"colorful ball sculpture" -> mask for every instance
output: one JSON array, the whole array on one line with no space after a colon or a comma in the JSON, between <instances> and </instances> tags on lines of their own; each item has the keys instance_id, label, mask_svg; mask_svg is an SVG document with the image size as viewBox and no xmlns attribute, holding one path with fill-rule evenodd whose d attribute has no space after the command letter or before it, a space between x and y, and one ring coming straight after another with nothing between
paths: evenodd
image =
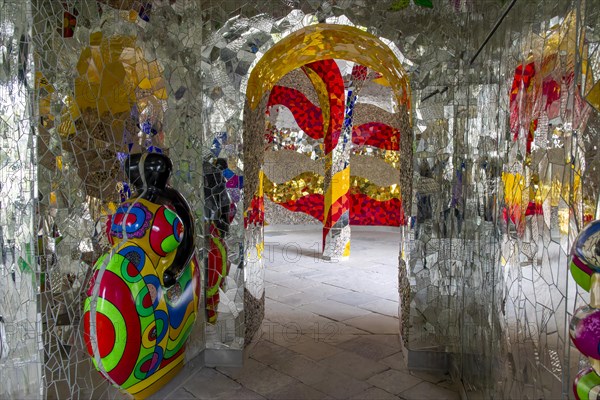
<instances>
[{"instance_id":1,"label":"colorful ball sculpture","mask_svg":"<svg viewBox=\"0 0 600 400\"><path fill-rule=\"evenodd\" d=\"M573 389L575 394L575 396L578 400L589 399L597 399L600 395L600 376L595 372L593 368L588 368L580 371L576 377L574 381Z\"/></svg>"},{"instance_id":2,"label":"colorful ball sculpture","mask_svg":"<svg viewBox=\"0 0 600 400\"><path fill-rule=\"evenodd\" d=\"M164 154L131 155L127 164L129 179L138 192L120 206L107 222L107 233L113 249L97 259L84 307L84 327L87 349L97 370L110 382L137 398L145 398L159 389L175 375L183 365L186 343L196 318L200 294L200 272L194 249L194 229L191 211L182 196L166 184L172 168L170 160Z\"/></svg>"},{"instance_id":3,"label":"colorful ball sculpture","mask_svg":"<svg viewBox=\"0 0 600 400\"><path fill-rule=\"evenodd\" d=\"M579 308L571 320L570 325L570 337L577 349L588 358L592 367L579 372L574 382L574 392L576 399L585 399L600 398L600 219L588 224L580 233L574 242L571 254L570 271L577 284L590 293L590 304Z\"/></svg>"},{"instance_id":4,"label":"colorful ball sculpture","mask_svg":"<svg viewBox=\"0 0 600 400\"><path fill-rule=\"evenodd\" d=\"M581 353L587 357L595 359L600 359L600 310L586 305L578 309L571 320L570 327L570 337L574 344Z\"/></svg>"},{"instance_id":5,"label":"colorful ball sculpture","mask_svg":"<svg viewBox=\"0 0 600 400\"><path fill-rule=\"evenodd\" d=\"M571 273L578 284L587 291L590 291L591 282L591 278L594 273L600 273L600 220L596 220L588 224L585 229L581 231L573 246L570 267Z\"/></svg>"}]
</instances>

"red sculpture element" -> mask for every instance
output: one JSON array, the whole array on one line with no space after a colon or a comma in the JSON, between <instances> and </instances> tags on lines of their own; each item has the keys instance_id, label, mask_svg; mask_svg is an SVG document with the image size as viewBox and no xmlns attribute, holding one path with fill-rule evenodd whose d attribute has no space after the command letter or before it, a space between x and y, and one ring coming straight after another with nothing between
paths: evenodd
<instances>
[{"instance_id":1,"label":"red sculpture element","mask_svg":"<svg viewBox=\"0 0 600 400\"><path fill-rule=\"evenodd\" d=\"M521 64L516 68L511 90L510 99L510 122L511 132L513 135L513 140L517 140L520 126L521 103L525 101L523 93L529 89L532 79L535 74L535 64L532 62L524 66Z\"/></svg>"},{"instance_id":2,"label":"red sculpture element","mask_svg":"<svg viewBox=\"0 0 600 400\"><path fill-rule=\"evenodd\" d=\"M274 86L270 95L267 107L275 105L281 105L287 107L292 113L298 125L306 134L314 139L321 139L323 136L323 122L321 109L308 100L305 95L296 89L279 86Z\"/></svg>"},{"instance_id":3,"label":"red sculpture element","mask_svg":"<svg viewBox=\"0 0 600 400\"><path fill-rule=\"evenodd\" d=\"M314 71L322 79L326 86L329 100L329 116L330 118L327 131L324 135L325 147L325 154L330 153L336 146L340 136L344 121L345 107L345 90L343 78L335 60L331 59L327 59L308 64L304 67Z\"/></svg>"},{"instance_id":4,"label":"red sculpture element","mask_svg":"<svg viewBox=\"0 0 600 400\"><path fill-rule=\"evenodd\" d=\"M250 206L246 213L244 220L244 225L246 229L250 223L261 227L264 223L264 200L263 196L254 196L251 201Z\"/></svg>"},{"instance_id":5,"label":"red sculpture element","mask_svg":"<svg viewBox=\"0 0 600 400\"><path fill-rule=\"evenodd\" d=\"M393 226L400 226L405 224L406 220L403 213L402 200L395 198L385 201L378 201L371 198L366 194L350 194L350 202L351 206L350 213L350 221L351 225L370 225Z\"/></svg>"},{"instance_id":6,"label":"red sculpture element","mask_svg":"<svg viewBox=\"0 0 600 400\"><path fill-rule=\"evenodd\" d=\"M208 323L214 324L217 320L217 309L220 299L219 290L224 288L225 279L229 270L229 262L227 258L227 247L220 231L212 221L209 226L208 245L209 250L208 255L207 280L206 285L206 306Z\"/></svg>"},{"instance_id":7,"label":"red sculpture element","mask_svg":"<svg viewBox=\"0 0 600 400\"><path fill-rule=\"evenodd\" d=\"M353 143L357 145L366 145L376 147L382 149L399 151L399 144L400 132L396 129L388 125L378 122L370 122L357 126L353 127L352 138Z\"/></svg>"}]
</instances>

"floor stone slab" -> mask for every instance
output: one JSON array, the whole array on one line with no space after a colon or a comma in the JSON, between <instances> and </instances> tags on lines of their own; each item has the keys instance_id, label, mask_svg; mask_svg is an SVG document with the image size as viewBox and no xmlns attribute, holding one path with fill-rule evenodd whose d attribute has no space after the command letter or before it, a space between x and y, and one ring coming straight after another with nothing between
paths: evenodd
<instances>
[{"instance_id":1,"label":"floor stone slab","mask_svg":"<svg viewBox=\"0 0 600 400\"><path fill-rule=\"evenodd\" d=\"M320 361L319 364L332 370L341 373L343 373L356 379L365 380L376 374L389 368L385 365L377 362L347 351L343 351Z\"/></svg>"},{"instance_id":2,"label":"floor stone slab","mask_svg":"<svg viewBox=\"0 0 600 400\"><path fill-rule=\"evenodd\" d=\"M399 323L398 318L393 318L388 316L377 314L369 314L357 317L346 320L343 322L360 329L376 334L394 334L399 332Z\"/></svg>"},{"instance_id":3,"label":"floor stone slab","mask_svg":"<svg viewBox=\"0 0 600 400\"><path fill-rule=\"evenodd\" d=\"M366 358L374 360L380 360L398 352L398 348L391 347L372 339L370 335L364 335L337 345L337 347L354 353Z\"/></svg>"},{"instance_id":4,"label":"floor stone slab","mask_svg":"<svg viewBox=\"0 0 600 400\"><path fill-rule=\"evenodd\" d=\"M404 391L409 389L423 382L422 380L409 374L404 373L399 371L390 369L373 376L366 381L371 384L395 395L398 395Z\"/></svg>"},{"instance_id":5,"label":"floor stone slab","mask_svg":"<svg viewBox=\"0 0 600 400\"><path fill-rule=\"evenodd\" d=\"M366 390L371 386L367 383L341 374L331 373L329 376L321 381L310 386L336 399L347 399Z\"/></svg>"},{"instance_id":6,"label":"floor stone slab","mask_svg":"<svg viewBox=\"0 0 600 400\"><path fill-rule=\"evenodd\" d=\"M287 385L280 389L269 394L268 398L274 400L313 400L330 399L331 397L305 384L298 382L296 382L291 384Z\"/></svg>"},{"instance_id":7,"label":"floor stone slab","mask_svg":"<svg viewBox=\"0 0 600 400\"><path fill-rule=\"evenodd\" d=\"M400 394L401 397L407 400L460 400L458 393L431 383L429 382L422 382L418 384Z\"/></svg>"}]
</instances>

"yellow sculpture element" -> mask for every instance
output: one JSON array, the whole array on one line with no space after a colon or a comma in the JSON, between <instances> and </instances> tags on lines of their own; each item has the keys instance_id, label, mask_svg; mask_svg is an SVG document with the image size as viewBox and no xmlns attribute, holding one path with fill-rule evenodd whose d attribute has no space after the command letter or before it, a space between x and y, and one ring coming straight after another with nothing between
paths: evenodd
<instances>
[{"instance_id":1,"label":"yellow sculpture element","mask_svg":"<svg viewBox=\"0 0 600 400\"><path fill-rule=\"evenodd\" d=\"M384 160L388 164L394 168L398 170L400 169L400 152L395 150L386 150L375 148L371 148L364 147L354 150L353 154L362 155L366 155L370 156L377 157Z\"/></svg>"},{"instance_id":2,"label":"yellow sculpture element","mask_svg":"<svg viewBox=\"0 0 600 400\"><path fill-rule=\"evenodd\" d=\"M502 173L502 179L504 186L504 199L506 204L510 206L516 204L522 205L523 201L523 196L525 183L525 179L522 175L518 173L514 174L508 173Z\"/></svg>"},{"instance_id":3,"label":"yellow sculpture element","mask_svg":"<svg viewBox=\"0 0 600 400\"><path fill-rule=\"evenodd\" d=\"M290 201L296 200L307 195L314 194L323 194L324 177L316 173L309 172L305 172L298 175L292 179L284 183L277 184L272 182L266 175L261 174L264 184L263 189L266 196L275 203L284 203Z\"/></svg>"},{"instance_id":4,"label":"yellow sculpture element","mask_svg":"<svg viewBox=\"0 0 600 400\"><path fill-rule=\"evenodd\" d=\"M330 24L316 24L304 28L292 33L277 43L261 58L252 71L248 83L246 94L248 103L252 109L256 109L262 97L286 74L309 63L326 59L341 59L353 61L379 72L394 90L398 104L405 104L410 110L410 89L407 76L401 64L388 46L375 36L354 27Z\"/></svg>"},{"instance_id":5,"label":"yellow sculpture element","mask_svg":"<svg viewBox=\"0 0 600 400\"><path fill-rule=\"evenodd\" d=\"M525 187L525 179L522 174L502 173L502 179L504 186L504 201L508 207L515 206L521 208L523 213L531 200L540 205L548 199L550 207L561 207L561 199L566 206L578 202L581 185L581 178L579 174L574 174L573 185L573 190L568 182L563 183L557 177L550 182L537 182L534 186ZM569 207L559 210L559 229L561 233L568 234L569 212ZM571 197L573 192L573 199Z\"/></svg>"},{"instance_id":6,"label":"yellow sculpture element","mask_svg":"<svg viewBox=\"0 0 600 400\"><path fill-rule=\"evenodd\" d=\"M335 173L331 180L330 186L329 186L325 195L326 201L330 199L332 204L336 202L340 198L347 193L350 187L350 168L346 168L341 171Z\"/></svg>"},{"instance_id":7,"label":"yellow sculpture element","mask_svg":"<svg viewBox=\"0 0 600 400\"><path fill-rule=\"evenodd\" d=\"M348 241L345 246L343 252L342 256L345 257L349 257L350 255L351 242L349 241Z\"/></svg>"},{"instance_id":8,"label":"yellow sculpture element","mask_svg":"<svg viewBox=\"0 0 600 400\"><path fill-rule=\"evenodd\" d=\"M368 179L356 176L351 176L350 181L350 193L355 194L365 194L377 201L387 201L393 199L401 199L401 192L399 184L393 184L389 186L379 186L369 181Z\"/></svg>"},{"instance_id":9,"label":"yellow sculpture element","mask_svg":"<svg viewBox=\"0 0 600 400\"><path fill-rule=\"evenodd\" d=\"M62 99L64 106L61 111L60 120L57 131L65 138L75 133L74 121L80 118L82 110L93 109L100 116L108 112L113 116L124 113L129 113L133 104L137 104L140 112L150 105L152 97L159 100L167 100L167 93L165 83L162 76L163 70L157 60L147 61L141 48L135 46L136 37L118 35L106 38L99 32L90 34L90 46L83 49L76 67L78 75L75 79L75 88L74 95L65 95ZM39 113L45 123L56 120L50 108L55 89L41 72L36 72L36 88L44 90L45 95L41 96L39 103ZM113 133L122 131L123 122L116 117L113 122Z\"/></svg>"},{"instance_id":10,"label":"yellow sculpture element","mask_svg":"<svg viewBox=\"0 0 600 400\"><path fill-rule=\"evenodd\" d=\"M284 183L274 183L265 175L263 175L264 183L264 194L272 201L276 203L283 203L295 200L307 195L314 194L323 194L324 176L311 172L305 172ZM349 181L349 193L355 194L362 193L377 201L387 201L395 198L401 200L400 185L396 184L388 186L379 186L362 177L356 176L350 176Z\"/></svg>"},{"instance_id":11,"label":"yellow sculpture element","mask_svg":"<svg viewBox=\"0 0 600 400\"><path fill-rule=\"evenodd\" d=\"M261 260L264 252L264 241L261 241L255 245L257 253L256 253L258 260Z\"/></svg>"},{"instance_id":12,"label":"yellow sculpture element","mask_svg":"<svg viewBox=\"0 0 600 400\"><path fill-rule=\"evenodd\" d=\"M506 204L516 204L523 205L525 200L535 201L541 203L545 201L549 198L550 206L555 207L559 207L561 198L565 203L570 204L571 186L568 182L563 184L557 177L550 182L540 182L533 187L528 187L528 199L525 198L526 189L525 182L525 178L520 174L502 173L502 179L504 186L504 195ZM574 193L578 193L581 186L581 178L579 174L574 174L573 187Z\"/></svg>"},{"instance_id":13,"label":"yellow sculpture element","mask_svg":"<svg viewBox=\"0 0 600 400\"><path fill-rule=\"evenodd\" d=\"M78 106L82 109L89 107L98 109L99 114L109 111L113 114L129 111L132 104L136 102L136 90L148 91L159 99L166 99L166 92L165 85L162 75L163 70L156 60L149 62L144 58L143 50L135 45L136 37L118 35L107 38L103 36L101 31L90 34L90 46L83 49L76 68L79 76L75 83L75 96Z\"/></svg>"},{"instance_id":14,"label":"yellow sculpture element","mask_svg":"<svg viewBox=\"0 0 600 400\"><path fill-rule=\"evenodd\" d=\"M323 126L322 130L323 134L328 131L329 124L330 120L330 108L328 91L325 82L321 78L315 71L310 68L302 67L302 69L306 74L310 80L313 85L318 96L319 101L322 115Z\"/></svg>"},{"instance_id":15,"label":"yellow sculpture element","mask_svg":"<svg viewBox=\"0 0 600 400\"><path fill-rule=\"evenodd\" d=\"M332 205L343 196L347 194L349 190L350 186L350 168L348 167L343 170L335 173L331 180L329 187L328 187L324 197L324 214L323 221L326 221Z\"/></svg>"},{"instance_id":16,"label":"yellow sculpture element","mask_svg":"<svg viewBox=\"0 0 600 400\"><path fill-rule=\"evenodd\" d=\"M263 197L264 195L264 181L268 179L264 173L263 170L260 170L259 173L259 182L257 192L257 197Z\"/></svg>"},{"instance_id":17,"label":"yellow sculpture element","mask_svg":"<svg viewBox=\"0 0 600 400\"><path fill-rule=\"evenodd\" d=\"M588 38L589 42L587 42L584 33L580 39L581 74L581 91L582 95L585 99L596 111L600 111L600 42L596 41L595 42Z\"/></svg>"}]
</instances>

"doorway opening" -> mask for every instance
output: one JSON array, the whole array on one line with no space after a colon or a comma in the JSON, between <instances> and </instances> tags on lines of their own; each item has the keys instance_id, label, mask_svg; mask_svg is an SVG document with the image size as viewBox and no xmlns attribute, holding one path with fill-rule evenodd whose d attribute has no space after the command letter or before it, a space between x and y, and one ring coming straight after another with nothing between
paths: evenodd
<instances>
[{"instance_id":1,"label":"doorway opening","mask_svg":"<svg viewBox=\"0 0 600 400\"><path fill-rule=\"evenodd\" d=\"M402 197L410 199L410 185L412 152L408 79L396 55L382 40L355 27L332 24L318 24L305 27L290 34L274 45L256 62L248 80L244 116L244 181L247 249L256 248L256 256L248 259L246 265L247 276L253 276L252 270L265 272L258 291L246 282L246 290L263 297L266 288L266 317L261 328L246 325L247 340L260 328L259 338L267 334L269 343L290 345L290 335L300 341L318 339L318 346L325 345L320 339L339 340L355 334L398 335L399 329L398 254L403 255L403 226L406 221ZM356 231L356 257L351 256L351 228ZM366 336L352 341L365 346Z\"/></svg>"}]
</instances>

